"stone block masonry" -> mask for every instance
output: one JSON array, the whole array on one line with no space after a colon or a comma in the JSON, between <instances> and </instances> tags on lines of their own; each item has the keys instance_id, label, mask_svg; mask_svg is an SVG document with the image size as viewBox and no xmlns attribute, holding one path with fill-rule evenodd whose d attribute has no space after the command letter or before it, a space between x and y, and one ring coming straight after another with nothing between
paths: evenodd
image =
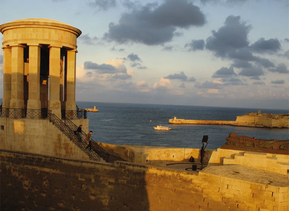
<instances>
[{"instance_id":1,"label":"stone block masonry","mask_svg":"<svg viewBox=\"0 0 289 211\"><path fill-rule=\"evenodd\" d=\"M20 119L5 118L1 117L0 120L0 124L1 128L0 133L0 149L5 150L18 151L30 153L35 153L44 155L60 157L76 159L85 159L90 160L89 156L85 153L75 144L58 129L57 127L47 120L37 119L28 119L24 118ZM82 124L83 126L83 130L87 132L88 130L88 119L81 119L77 120L73 120L75 124L79 125Z\"/></svg>"},{"instance_id":2,"label":"stone block masonry","mask_svg":"<svg viewBox=\"0 0 289 211\"><path fill-rule=\"evenodd\" d=\"M25 153L7 151L1 150L0 154L1 168L1 210L114 210L121 211L132 210L143 211L208 210L221 211L226 210L271 210L288 211L288 196L289 190L287 177L282 175L239 165L211 166L198 173L168 169L153 166L136 164L125 162L105 163L89 161L68 159Z\"/></svg>"}]
</instances>

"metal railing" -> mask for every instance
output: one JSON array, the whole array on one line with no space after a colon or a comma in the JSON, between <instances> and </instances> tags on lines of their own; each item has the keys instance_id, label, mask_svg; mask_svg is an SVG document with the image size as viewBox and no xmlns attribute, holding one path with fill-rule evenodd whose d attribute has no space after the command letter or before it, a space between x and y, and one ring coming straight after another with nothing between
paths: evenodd
<instances>
[{"instance_id":1,"label":"metal railing","mask_svg":"<svg viewBox=\"0 0 289 211\"><path fill-rule=\"evenodd\" d=\"M100 156L105 161L109 162L109 157L110 157L109 153L108 153L95 142L92 140L94 143L92 148L93 152L89 151L91 150L86 149L87 145L86 140L87 135L86 133L82 131L82 139L80 140L78 135L77 135L73 132L76 131L78 127L71 120L67 119L63 121L61 119L51 112L49 112L49 121L51 122L61 131L73 142L83 151L88 155L94 159L98 160Z\"/></svg>"},{"instance_id":2,"label":"metal railing","mask_svg":"<svg viewBox=\"0 0 289 211\"><path fill-rule=\"evenodd\" d=\"M3 117L7 117L16 119L21 118L25 118L26 114L26 110L22 108L2 108L1 116Z\"/></svg>"},{"instance_id":3,"label":"metal railing","mask_svg":"<svg viewBox=\"0 0 289 211\"><path fill-rule=\"evenodd\" d=\"M5 117L17 119L20 118L39 119L45 119L49 117L48 109L46 108L37 109L17 108L7 108L0 106L0 117ZM67 110L63 109L62 112L65 115L62 115L62 119L85 119L87 118L86 111L84 110Z\"/></svg>"},{"instance_id":4,"label":"metal railing","mask_svg":"<svg viewBox=\"0 0 289 211\"><path fill-rule=\"evenodd\" d=\"M87 117L86 110L76 109L78 110L67 110L63 111L64 113L63 119L86 119Z\"/></svg>"},{"instance_id":5,"label":"metal railing","mask_svg":"<svg viewBox=\"0 0 289 211\"><path fill-rule=\"evenodd\" d=\"M104 160L109 161L109 158L110 154L106 152L103 148L99 146L99 144L92 139L91 140L93 143L93 150L100 156L104 159ZM74 131L76 131L78 127L78 126L73 123L70 119L66 119L65 122L65 124L69 127ZM85 142L86 140L87 134L83 131L82 130L81 136L81 140Z\"/></svg>"}]
</instances>

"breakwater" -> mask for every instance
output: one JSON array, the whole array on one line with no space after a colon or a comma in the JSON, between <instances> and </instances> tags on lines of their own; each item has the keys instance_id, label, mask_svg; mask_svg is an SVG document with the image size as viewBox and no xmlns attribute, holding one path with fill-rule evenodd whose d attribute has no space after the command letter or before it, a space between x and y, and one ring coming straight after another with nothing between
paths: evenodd
<instances>
[{"instance_id":1,"label":"breakwater","mask_svg":"<svg viewBox=\"0 0 289 211\"><path fill-rule=\"evenodd\" d=\"M172 124L186 124L207 125L226 125L239 126L254 127L258 127L279 128L289 128L289 114L269 114L267 113L261 114L261 111L257 113L252 112L242 116L237 116L236 120L234 121L228 121L206 120L195 120L181 119L177 119L177 117L172 118L174 119L169 119L169 123Z\"/></svg>"}]
</instances>

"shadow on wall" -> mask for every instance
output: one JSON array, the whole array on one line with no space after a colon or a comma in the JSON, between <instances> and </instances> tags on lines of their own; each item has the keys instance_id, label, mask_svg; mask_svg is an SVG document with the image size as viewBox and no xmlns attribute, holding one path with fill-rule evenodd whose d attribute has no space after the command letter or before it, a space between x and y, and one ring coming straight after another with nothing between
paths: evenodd
<instances>
[{"instance_id":1,"label":"shadow on wall","mask_svg":"<svg viewBox=\"0 0 289 211\"><path fill-rule=\"evenodd\" d=\"M1 157L1 210L93 210L133 210L146 211L150 208L146 188L145 175L146 169L139 171L133 171L136 166L130 165L123 165L121 162L112 164L88 161L74 160L64 159L25 153L6 151L2 150L0 153Z\"/></svg>"}]
</instances>

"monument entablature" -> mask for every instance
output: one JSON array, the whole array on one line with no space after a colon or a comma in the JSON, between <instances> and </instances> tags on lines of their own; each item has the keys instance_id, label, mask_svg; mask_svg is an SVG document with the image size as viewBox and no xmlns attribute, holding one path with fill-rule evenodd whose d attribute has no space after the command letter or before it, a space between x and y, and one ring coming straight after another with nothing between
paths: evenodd
<instances>
[{"instance_id":1,"label":"monument entablature","mask_svg":"<svg viewBox=\"0 0 289 211\"><path fill-rule=\"evenodd\" d=\"M76 39L81 35L81 31L74 27L61 22L48 19L29 18L31 19L24 19L18 20L3 24L0 27L0 31L6 36L3 36L3 46L8 46L20 44L24 43L29 45L29 43L38 44L49 44L53 46L65 47L73 49L77 49L76 43Z\"/></svg>"}]
</instances>

